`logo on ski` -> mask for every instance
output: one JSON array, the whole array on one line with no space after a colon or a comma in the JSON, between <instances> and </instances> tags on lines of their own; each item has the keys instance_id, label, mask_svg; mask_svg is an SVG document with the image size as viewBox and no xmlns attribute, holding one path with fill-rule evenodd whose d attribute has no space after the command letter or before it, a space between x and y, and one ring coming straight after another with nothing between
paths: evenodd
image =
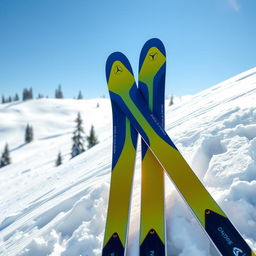
<instances>
[{"instance_id":1,"label":"logo on ski","mask_svg":"<svg viewBox=\"0 0 256 256\"><path fill-rule=\"evenodd\" d=\"M236 256L246 256L246 252L244 255L243 252L240 248L234 247L233 250L233 254Z\"/></svg>"},{"instance_id":2,"label":"logo on ski","mask_svg":"<svg viewBox=\"0 0 256 256\"><path fill-rule=\"evenodd\" d=\"M150 53L149 55L149 59L152 61L156 61L155 60L157 57L158 53L156 52L152 53Z\"/></svg>"},{"instance_id":3,"label":"logo on ski","mask_svg":"<svg viewBox=\"0 0 256 256\"><path fill-rule=\"evenodd\" d=\"M154 256L155 255L155 251L151 250L150 252L149 250L149 256Z\"/></svg>"},{"instance_id":4,"label":"logo on ski","mask_svg":"<svg viewBox=\"0 0 256 256\"><path fill-rule=\"evenodd\" d=\"M228 245L232 245L233 243L233 241L231 239L222 227L220 225L217 230L219 231L221 235Z\"/></svg>"},{"instance_id":5,"label":"logo on ski","mask_svg":"<svg viewBox=\"0 0 256 256\"><path fill-rule=\"evenodd\" d=\"M119 75L122 71L123 73L123 71L120 65L116 65L114 69L114 73L117 75Z\"/></svg>"},{"instance_id":6,"label":"logo on ski","mask_svg":"<svg viewBox=\"0 0 256 256\"><path fill-rule=\"evenodd\" d=\"M154 229L151 229L150 232L150 234L154 234L155 233Z\"/></svg>"}]
</instances>

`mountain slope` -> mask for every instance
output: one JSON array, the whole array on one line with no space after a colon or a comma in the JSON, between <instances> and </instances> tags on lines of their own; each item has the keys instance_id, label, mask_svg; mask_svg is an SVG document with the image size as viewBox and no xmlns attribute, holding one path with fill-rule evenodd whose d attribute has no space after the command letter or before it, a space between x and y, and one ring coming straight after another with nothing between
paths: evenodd
<instances>
[{"instance_id":1,"label":"mountain slope","mask_svg":"<svg viewBox=\"0 0 256 256\"><path fill-rule=\"evenodd\" d=\"M0 105L0 150L7 141L11 150L12 164L0 170L0 213L0 255L20 255L24 256L47 255L57 256L88 255L100 255L106 215L110 176L112 132L110 103L108 99L76 100L41 99L23 102ZM193 96L174 104L170 107L166 105L166 130L195 172L254 250L256 249L256 202L255 198L256 182L256 67ZM170 181L166 179L167 187L166 192L168 255L215 255L216 253L207 238ZM85 129L88 135L91 124L94 124L100 143L77 157L70 160L71 139L77 111L81 112ZM140 200L140 154L138 154L136 168L131 216L128 255L137 255L138 251L139 208ZM23 144L24 129L28 122L34 127L35 139L31 144ZM54 163L60 149L64 157L64 164L56 168ZM99 101L99 108L95 107Z\"/></svg>"}]
</instances>

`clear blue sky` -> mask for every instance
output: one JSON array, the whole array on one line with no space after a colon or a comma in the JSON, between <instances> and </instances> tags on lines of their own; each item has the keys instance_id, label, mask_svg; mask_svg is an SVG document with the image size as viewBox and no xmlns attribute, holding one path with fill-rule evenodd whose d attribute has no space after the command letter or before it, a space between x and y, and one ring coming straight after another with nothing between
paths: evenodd
<instances>
[{"instance_id":1,"label":"clear blue sky","mask_svg":"<svg viewBox=\"0 0 256 256\"><path fill-rule=\"evenodd\" d=\"M0 0L0 94L7 96L12 95L17 91L20 95L24 87L32 87L35 94L41 93L52 97L57 86L61 83L65 97L77 96L80 89L85 98L97 97L107 93L105 77L105 62L109 54L115 51L122 51L130 60L135 73L137 73L139 53L145 41L153 37L158 37L164 42L167 52L167 75L166 92L180 95L196 93L236 74L256 66L256 0L250 0L146 0L142 1L136 0L123 1L119 0L18 0Z\"/></svg>"}]
</instances>

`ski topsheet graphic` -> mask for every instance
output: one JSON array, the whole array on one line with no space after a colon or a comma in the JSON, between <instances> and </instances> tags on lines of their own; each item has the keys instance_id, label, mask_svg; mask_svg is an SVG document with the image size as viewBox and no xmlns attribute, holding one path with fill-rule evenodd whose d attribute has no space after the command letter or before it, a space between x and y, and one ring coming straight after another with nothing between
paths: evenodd
<instances>
[{"instance_id":1,"label":"ski topsheet graphic","mask_svg":"<svg viewBox=\"0 0 256 256\"><path fill-rule=\"evenodd\" d=\"M109 91L111 99L129 119L132 125L140 134L145 142L176 186L178 190L186 202L221 254L227 256L241 256L239 255L248 256L255 255L224 213L199 180L190 167L186 162L176 147L159 122L157 118L150 110L142 95L138 89L134 78L131 66L127 58L121 52L115 52L109 56L106 65L106 73ZM158 57L159 61L165 62L165 56L159 52Z\"/></svg>"},{"instance_id":2,"label":"ski topsheet graphic","mask_svg":"<svg viewBox=\"0 0 256 256\"><path fill-rule=\"evenodd\" d=\"M133 147L136 151L137 133L130 125L130 121L114 102L111 102L112 106L113 120L113 150L112 167L111 186L103 249L103 256L108 255L124 255L126 246L130 199L131 190L135 157L135 152L133 149L130 155L128 151ZM141 221L141 238L140 255L152 255L165 256L165 231L164 208L164 188L163 169L145 143L142 141L142 188ZM157 61L157 55L160 50L165 53L164 47L161 41L157 39L151 39L146 43L142 49L140 57L139 78L141 80L139 84L141 91L148 103L158 116L164 126L164 96L165 66L159 65ZM120 67L117 66L115 72L117 73L121 72ZM122 217L117 217L122 207ZM124 184L126 178L128 179L126 184ZM122 194L126 195L119 199ZM114 166L118 163L118 167Z\"/></svg>"},{"instance_id":3,"label":"ski topsheet graphic","mask_svg":"<svg viewBox=\"0 0 256 256\"><path fill-rule=\"evenodd\" d=\"M163 256L165 255L165 227L164 204L164 170L143 140L142 141L141 185L141 193L140 244L140 256L154 255ZM151 39L145 43L140 54L138 83L139 89L143 96L149 108L155 115L163 128L164 126L164 108L165 66L165 59L159 59L158 55L165 55L165 47L159 39Z\"/></svg>"},{"instance_id":4,"label":"ski topsheet graphic","mask_svg":"<svg viewBox=\"0 0 256 256\"><path fill-rule=\"evenodd\" d=\"M135 129L131 126L130 122L123 112L118 108L114 102L112 102L113 126L113 145L112 168L109 200L108 209L102 255L105 256L123 256L125 253L125 249L127 237L127 230L129 217L130 199L133 177L135 159L136 155L137 133Z\"/></svg>"}]
</instances>

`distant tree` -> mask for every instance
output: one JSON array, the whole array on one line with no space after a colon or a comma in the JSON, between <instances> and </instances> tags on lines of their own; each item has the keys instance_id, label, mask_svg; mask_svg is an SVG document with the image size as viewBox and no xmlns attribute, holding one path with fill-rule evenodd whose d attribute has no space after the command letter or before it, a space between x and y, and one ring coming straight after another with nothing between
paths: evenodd
<instances>
[{"instance_id":1,"label":"distant tree","mask_svg":"<svg viewBox=\"0 0 256 256\"><path fill-rule=\"evenodd\" d=\"M27 88L26 87L23 91L23 101L25 101L29 99L29 93Z\"/></svg>"},{"instance_id":2,"label":"distant tree","mask_svg":"<svg viewBox=\"0 0 256 256\"><path fill-rule=\"evenodd\" d=\"M23 101L30 100L28 99L33 99L33 92L31 87L30 89L24 88L23 91Z\"/></svg>"},{"instance_id":3,"label":"distant tree","mask_svg":"<svg viewBox=\"0 0 256 256\"><path fill-rule=\"evenodd\" d=\"M12 102L12 97L10 95L8 98L8 103Z\"/></svg>"},{"instance_id":4,"label":"distant tree","mask_svg":"<svg viewBox=\"0 0 256 256\"><path fill-rule=\"evenodd\" d=\"M2 103L3 105L6 101L4 95L2 95Z\"/></svg>"},{"instance_id":5,"label":"distant tree","mask_svg":"<svg viewBox=\"0 0 256 256\"><path fill-rule=\"evenodd\" d=\"M5 147L0 160L0 168L1 168L10 164L11 162L10 154L9 153L8 144L6 143Z\"/></svg>"},{"instance_id":6,"label":"distant tree","mask_svg":"<svg viewBox=\"0 0 256 256\"><path fill-rule=\"evenodd\" d=\"M39 93L37 99L39 99L43 98L43 95Z\"/></svg>"},{"instance_id":7,"label":"distant tree","mask_svg":"<svg viewBox=\"0 0 256 256\"><path fill-rule=\"evenodd\" d=\"M13 101L19 101L19 97L17 93L16 93L13 99Z\"/></svg>"},{"instance_id":8,"label":"distant tree","mask_svg":"<svg viewBox=\"0 0 256 256\"><path fill-rule=\"evenodd\" d=\"M81 118L80 112L78 112L77 117L75 120L76 124L75 131L74 130L72 139L73 143L71 153L71 158L75 157L76 156L85 151L84 146L85 137L84 132L82 125L83 122Z\"/></svg>"},{"instance_id":9,"label":"distant tree","mask_svg":"<svg viewBox=\"0 0 256 256\"><path fill-rule=\"evenodd\" d=\"M27 125L25 131L25 143L31 143L29 142L33 141L34 136L33 135L33 127L28 124Z\"/></svg>"},{"instance_id":10,"label":"distant tree","mask_svg":"<svg viewBox=\"0 0 256 256\"><path fill-rule=\"evenodd\" d=\"M173 99L173 95L170 96L169 106L173 105L174 104Z\"/></svg>"},{"instance_id":11,"label":"distant tree","mask_svg":"<svg viewBox=\"0 0 256 256\"><path fill-rule=\"evenodd\" d=\"M59 84L58 89L55 90L55 98L60 99L64 98L63 93L61 88L61 84L60 86Z\"/></svg>"},{"instance_id":12,"label":"distant tree","mask_svg":"<svg viewBox=\"0 0 256 256\"><path fill-rule=\"evenodd\" d=\"M90 148L94 146L99 143L97 137L95 133L94 127L92 124L89 136L87 136L88 148Z\"/></svg>"},{"instance_id":13,"label":"distant tree","mask_svg":"<svg viewBox=\"0 0 256 256\"><path fill-rule=\"evenodd\" d=\"M24 88L23 91L22 95L23 97L22 96L23 101L27 100L28 98L28 92L26 88Z\"/></svg>"},{"instance_id":14,"label":"distant tree","mask_svg":"<svg viewBox=\"0 0 256 256\"><path fill-rule=\"evenodd\" d=\"M77 99L83 99L83 95L82 95L81 91L79 91Z\"/></svg>"},{"instance_id":15,"label":"distant tree","mask_svg":"<svg viewBox=\"0 0 256 256\"><path fill-rule=\"evenodd\" d=\"M56 167L62 164L62 157L61 152L59 152L56 160L55 165Z\"/></svg>"},{"instance_id":16,"label":"distant tree","mask_svg":"<svg viewBox=\"0 0 256 256\"><path fill-rule=\"evenodd\" d=\"M33 99L33 92L31 87L28 91L29 99Z\"/></svg>"}]
</instances>

